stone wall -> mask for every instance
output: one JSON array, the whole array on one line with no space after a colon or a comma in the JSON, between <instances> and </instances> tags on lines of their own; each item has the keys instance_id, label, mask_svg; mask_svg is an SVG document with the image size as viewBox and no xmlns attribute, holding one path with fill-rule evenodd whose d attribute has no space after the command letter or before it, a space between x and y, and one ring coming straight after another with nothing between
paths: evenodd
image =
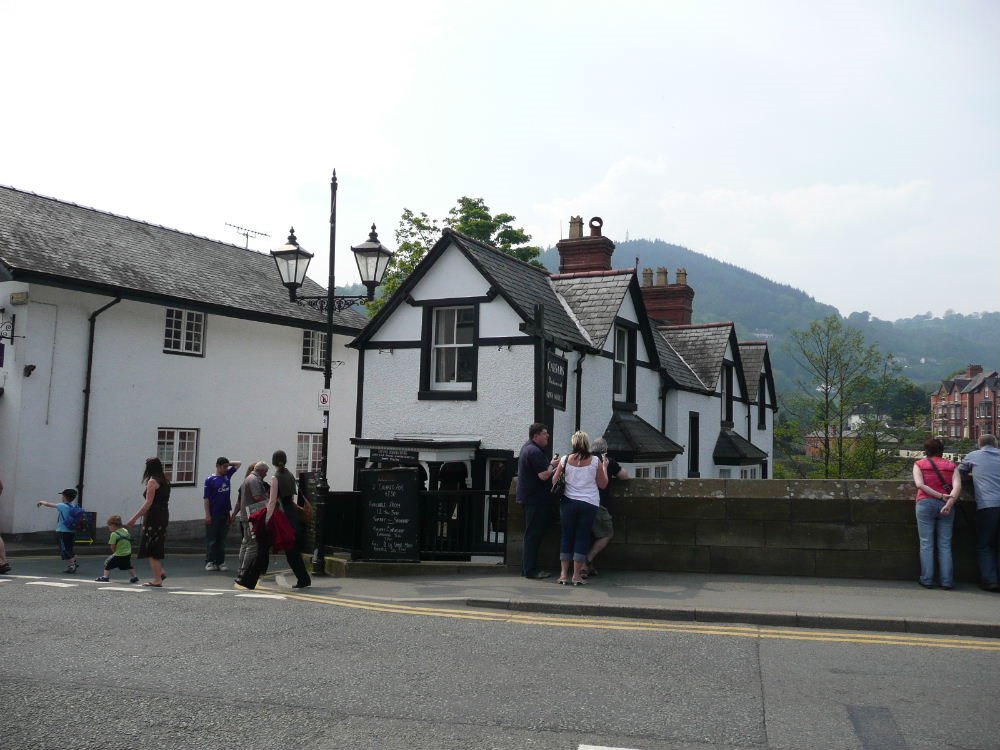
<instances>
[{"instance_id":1,"label":"stone wall","mask_svg":"<svg viewBox=\"0 0 1000 750\"><path fill-rule=\"evenodd\" d=\"M614 519L615 537L599 559L599 568L617 569L916 580L919 574L918 543L914 511L915 490L910 482L864 480L651 480L614 482L609 509ZM957 581L977 581L974 553L974 503L965 494L957 506L953 545ZM509 504L507 566L520 570L523 536L523 513L510 494ZM540 568L553 570L558 566L559 514L553 501L551 524L540 551Z\"/></svg>"}]
</instances>

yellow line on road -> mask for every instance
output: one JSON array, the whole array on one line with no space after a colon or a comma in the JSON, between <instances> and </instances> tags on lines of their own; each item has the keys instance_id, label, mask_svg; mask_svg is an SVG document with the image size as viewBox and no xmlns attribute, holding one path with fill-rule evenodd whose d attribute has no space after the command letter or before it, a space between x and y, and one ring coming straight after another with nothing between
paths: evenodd
<instances>
[{"instance_id":1,"label":"yellow line on road","mask_svg":"<svg viewBox=\"0 0 1000 750\"><path fill-rule=\"evenodd\" d=\"M553 627L637 632L694 634L782 640L879 645L1000 652L1000 642L994 643L984 639L979 640L917 635L899 635L888 633L864 633L772 628L761 626L732 626L703 623L681 623L520 613L508 611L487 612L472 612L466 609L451 609L365 601L337 597L298 593L286 593L286 599L393 614ZM259 590L271 590L259 586Z\"/></svg>"}]
</instances>

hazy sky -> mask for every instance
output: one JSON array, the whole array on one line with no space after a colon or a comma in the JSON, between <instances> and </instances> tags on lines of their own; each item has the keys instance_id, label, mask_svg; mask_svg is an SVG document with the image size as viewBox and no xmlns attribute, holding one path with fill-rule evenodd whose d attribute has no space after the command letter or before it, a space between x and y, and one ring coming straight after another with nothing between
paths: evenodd
<instances>
[{"instance_id":1,"label":"hazy sky","mask_svg":"<svg viewBox=\"0 0 1000 750\"><path fill-rule=\"evenodd\" d=\"M291 224L304 247L318 254L309 274L325 284L330 172L339 176L337 282L358 279L348 247L364 240L373 221L389 247L403 207L442 217L460 195L482 196L493 210L511 212L542 246L557 242L571 215L603 216L608 237L661 238L795 286L846 314L864 309L881 318L1000 309L1000 5L996 0L807 1L513 2L80 2L0 1L0 65L4 108L0 123L0 183L242 245L230 222L271 234L250 246L265 251L281 244Z\"/></svg>"}]
</instances>

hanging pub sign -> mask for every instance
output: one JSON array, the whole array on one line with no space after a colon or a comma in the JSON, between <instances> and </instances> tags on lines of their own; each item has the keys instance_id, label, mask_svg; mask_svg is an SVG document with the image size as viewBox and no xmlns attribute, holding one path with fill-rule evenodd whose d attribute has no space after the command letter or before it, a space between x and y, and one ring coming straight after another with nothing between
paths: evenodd
<instances>
[{"instance_id":1,"label":"hanging pub sign","mask_svg":"<svg viewBox=\"0 0 1000 750\"><path fill-rule=\"evenodd\" d=\"M545 406L565 411L566 405L568 363L566 359L550 352L546 356L545 376L544 380Z\"/></svg>"}]
</instances>

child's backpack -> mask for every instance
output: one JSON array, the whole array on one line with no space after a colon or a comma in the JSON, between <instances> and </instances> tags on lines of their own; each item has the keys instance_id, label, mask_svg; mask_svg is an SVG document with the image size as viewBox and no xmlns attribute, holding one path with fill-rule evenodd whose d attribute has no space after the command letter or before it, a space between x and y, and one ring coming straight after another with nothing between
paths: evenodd
<instances>
[{"instance_id":1,"label":"child's backpack","mask_svg":"<svg viewBox=\"0 0 1000 750\"><path fill-rule=\"evenodd\" d=\"M86 515L84 509L77 505L70 505L69 510L67 514L68 518L68 525L75 531L82 531L86 529Z\"/></svg>"}]
</instances>

